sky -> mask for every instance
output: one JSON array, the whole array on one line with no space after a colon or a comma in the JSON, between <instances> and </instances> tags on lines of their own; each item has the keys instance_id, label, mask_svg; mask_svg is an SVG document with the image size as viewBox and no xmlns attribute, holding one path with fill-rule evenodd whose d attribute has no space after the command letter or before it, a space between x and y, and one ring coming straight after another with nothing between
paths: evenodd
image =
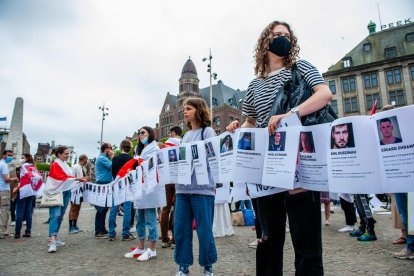
<instances>
[{"instance_id":1,"label":"sky","mask_svg":"<svg viewBox=\"0 0 414 276\"><path fill-rule=\"evenodd\" d=\"M167 92L177 95L182 66L190 56L197 69L201 89L209 85L209 76L202 58L207 57L211 47L213 71L218 74L218 80L235 89L245 90L254 76L254 47L261 32L271 21L280 20L288 22L297 36L301 48L300 57L314 64L322 74L368 35L367 25L372 19L380 30L378 4L383 25L410 18L414 23L414 0L355 0L339 1L331 0L297 1L258 0L199 1L181 0L174 1L92 0L88 1L10 0L0 0L0 117L7 116L8 122L0 122L0 127L9 127L16 97L24 98L24 116L23 129L31 146L31 153L35 153L39 142L74 146L77 155L85 153L90 157L97 156L100 137L102 112L97 108L104 103L110 109L104 123L103 140L118 145L126 136L130 136L143 125L155 127Z\"/></svg>"}]
</instances>

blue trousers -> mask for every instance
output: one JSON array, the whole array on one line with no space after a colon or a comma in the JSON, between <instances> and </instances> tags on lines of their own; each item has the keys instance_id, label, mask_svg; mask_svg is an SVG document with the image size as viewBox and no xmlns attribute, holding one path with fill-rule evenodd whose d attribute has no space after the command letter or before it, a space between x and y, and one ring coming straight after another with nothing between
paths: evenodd
<instances>
[{"instance_id":1,"label":"blue trousers","mask_svg":"<svg viewBox=\"0 0 414 276\"><path fill-rule=\"evenodd\" d=\"M50 221L49 224L49 236L57 236L64 216L66 210L70 200L71 196L71 190L63 192L63 206L58 206L50 207L49 210Z\"/></svg>"},{"instance_id":2,"label":"blue trousers","mask_svg":"<svg viewBox=\"0 0 414 276\"><path fill-rule=\"evenodd\" d=\"M17 203L16 204L16 223L15 234L19 236L20 236L21 232L22 224L23 220L26 219L26 229L25 233L27 234L31 234L32 222L33 198L34 200L35 196L28 196L30 197L21 198L23 199L16 198Z\"/></svg>"},{"instance_id":3,"label":"blue trousers","mask_svg":"<svg viewBox=\"0 0 414 276\"><path fill-rule=\"evenodd\" d=\"M192 227L194 218L196 222L196 229L199 240L199 264L204 267L211 266L217 261L217 253L212 229L213 225L214 211L214 196L190 194L176 194L176 199L175 222L174 226L175 242L174 259L177 264L181 266L189 266L193 264L193 250L192 252L193 231Z\"/></svg>"},{"instance_id":4,"label":"blue trousers","mask_svg":"<svg viewBox=\"0 0 414 276\"><path fill-rule=\"evenodd\" d=\"M409 251L414 252L414 235L409 235L408 232L408 200L407 202L408 194L406 193L395 193L394 195L395 197L397 208L404 226L405 231L406 230L407 236L406 240L407 240L406 246Z\"/></svg>"},{"instance_id":5,"label":"blue trousers","mask_svg":"<svg viewBox=\"0 0 414 276\"><path fill-rule=\"evenodd\" d=\"M122 237L126 237L130 235L131 217L131 212L132 202L128 201L127 201L123 203L123 209L124 211L123 220ZM108 236L111 237L115 237L116 235L116 219L119 208L119 204L110 208L109 221L109 231Z\"/></svg>"}]
</instances>

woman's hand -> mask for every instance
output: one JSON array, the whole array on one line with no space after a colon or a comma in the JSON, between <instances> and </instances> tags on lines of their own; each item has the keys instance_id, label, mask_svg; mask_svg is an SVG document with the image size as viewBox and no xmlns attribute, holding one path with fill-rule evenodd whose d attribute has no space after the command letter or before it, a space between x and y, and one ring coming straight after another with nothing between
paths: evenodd
<instances>
[{"instance_id":1,"label":"woman's hand","mask_svg":"<svg viewBox=\"0 0 414 276\"><path fill-rule=\"evenodd\" d=\"M289 112L285 114L275 115L270 118L268 127L269 135L271 135L276 131L277 127L279 124L281 119L282 119L291 115L291 112Z\"/></svg>"},{"instance_id":2,"label":"woman's hand","mask_svg":"<svg viewBox=\"0 0 414 276\"><path fill-rule=\"evenodd\" d=\"M240 122L237 120L236 120L232 122L226 127L226 130L230 132L234 132L236 129L240 128Z\"/></svg>"},{"instance_id":3,"label":"woman's hand","mask_svg":"<svg viewBox=\"0 0 414 276\"><path fill-rule=\"evenodd\" d=\"M79 177L81 178L76 178L74 179L80 182L84 182L82 183L87 182L87 178L85 177Z\"/></svg>"}]
</instances>

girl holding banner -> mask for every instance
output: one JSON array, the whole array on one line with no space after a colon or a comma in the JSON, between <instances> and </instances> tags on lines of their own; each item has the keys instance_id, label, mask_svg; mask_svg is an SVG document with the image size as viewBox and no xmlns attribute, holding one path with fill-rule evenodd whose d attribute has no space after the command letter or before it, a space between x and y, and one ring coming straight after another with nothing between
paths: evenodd
<instances>
[{"instance_id":1,"label":"girl holding banner","mask_svg":"<svg viewBox=\"0 0 414 276\"><path fill-rule=\"evenodd\" d=\"M199 263L204 269L204 275L212 275L212 266L217 260L217 254L212 230L213 226L215 191L215 184L208 166L208 171L209 185L198 185L195 172L192 172L190 185L176 184L176 205L174 231L176 244L174 254L174 260L179 266L177 275L188 275L189 271L189 266L193 264L192 244L193 236L193 221L195 218L197 235L199 239ZM189 130L182 139L182 143L187 143L206 139L216 136L215 132L211 127L211 116L206 103L203 98L189 98L183 103L184 111L184 116Z\"/></svg>"},{"instance_id":2,"label":"girl holding banner","mask_svg":"<svg viewBox=\"0 0 414 276\"><path fill-rule=\"evenodd\" d=\"M49 207L50 222L49 225L49 235L51 238L48 251L49 253L53 253L57 251L57 246L62 246L66 244L59 239L58 238L58 233L67 207L71 196L71 189L74 188L78 181L86 182L86 178L83 177L74 179L71 167L66 163L69 157L69 149L65 146L58 146L55 151L57 158L51 166L50 171L45 186L46 186L44 192L50 194L62 193L63 201L63 206L55 206Z\"/></svg>"},{"instance_id":3,"label":"girl holding banner","mask_svg":"<svg viewBox=\"0 0 414 276\"><path fill-rule=\"evenodd\" d=\"M330 102L332 95L324 80L315 67L305 60L297 60L299 49L296 38L288 23L276 21L269 24L262 32L258 40L255 50L255 56L256 60L255 71L257 78L250 83L243 104L243 115L246 119L242 126L238 121L234 121L227 127L227 131L233 131L240 127L250 128L255 127L263 128L268 127L270 135L274 133L281 119L291 115L301 117L317 111ZM295 253L295 261L296 275L323 275L321 225L320 200L319 192L309 191L301 189L296 189L291 191L278 193L258 198L259 221L262 228L262 241L258 244L256 256L256 275L283 275L283 249L285 237L286 212L289 219L290 231ZM313 89L313 95L298 106L293 108L285 114L277 114L271 117L268 124L267 120L274 100L281 87L292 78L292 68L295 64L306 83Z\"/></svg>"},{"instance_id":4,"label":"girl holding banner","mask_svg":"<svg viewBox=\"0 0 414 276\"><path fill-rule=\"evenodd\" d=\"M148 183L148 181L157 181L155 177L151 180L149 178L150 170L156 170L154 165L149 169L149 165L147 170L144 170L144 174L148 174L146 178L144 175L144 180L148 180L144 184L142 198L133 203L138 208L136 231L138 235L138 246L132 251L125 254L125 258L134 258L136 255L138 261L147 261L156 258L157 255L155 246L158 239L157 220L157 208L165 206L165 189L156 183ZM135 150L135 159L138 159L138 164L139 166L154 157L159 148L155 139L154 131L151 127L145 126L139 130L139 137L138 144ZM145 249L146 228L149 232L149 248ZM156 187L150 190L149 186Z\"/></svg>"}]
</instances>

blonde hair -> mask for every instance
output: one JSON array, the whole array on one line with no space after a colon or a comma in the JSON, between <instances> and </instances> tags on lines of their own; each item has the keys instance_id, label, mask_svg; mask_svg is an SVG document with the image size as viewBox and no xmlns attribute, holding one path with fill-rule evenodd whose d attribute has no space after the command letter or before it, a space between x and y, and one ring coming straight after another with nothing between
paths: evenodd
<instances>
[{"instance_id":1,"label":"blonde hair","mask_svg":"<svg viewBox=\"0 0 414 276\"><path fill-rule=\"evenodd\" d=\"M297 37L295 36L288 23L280 21L273 21L263 30L259 38L255 47L255 55L254 55L256 63L254 69L255 75L260 78L265 78L267 74L267 66L269 61L268 54L269 45L273 39L272 31L274 27L278 25L282 25L286 27L290 34L291 49L288 56L284 57L284 66L287 68L291 68L294 63L295 63L299 53L300 49L299 45L297 43Z\"/></svg>"},{"instance_id":2,"label":"blonde hair","mask_svg":"<svg viewBox=\"0 0 414 276\"><path fill-rule=\"evenodd\" d=\"M183 107L186 105L190 105L196 109L195 119L197 123L200 127L204 127L211 126L211 117L210 112L206 103L204 99L203 98L189 97L183 103ZM191 124L192 123L187 122L187 126L190 130L192 129Z\"/></svg>"}]
</instances>

